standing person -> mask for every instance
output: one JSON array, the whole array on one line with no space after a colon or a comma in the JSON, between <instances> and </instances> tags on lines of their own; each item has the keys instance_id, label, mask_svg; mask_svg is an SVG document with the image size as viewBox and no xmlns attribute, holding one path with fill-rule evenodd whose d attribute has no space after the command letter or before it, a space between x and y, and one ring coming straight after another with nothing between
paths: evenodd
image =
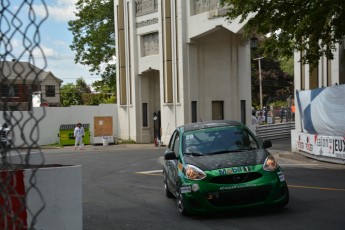
<instances>
[{"instance_id":1,"label":"standing person","mask_svg":"<svg viewBox=\"0 0 345 230\"><path fill-rule=\"evenodd\" d=\"M256 112L254 111L252 111L252 127L251 125L253 133L256 135L256 132L257 126L259 123L259 122L256 116L255 117Z\"/></svg>"},{"instance_id":2,"label":"standing person","mask_svg":"<svg viewBox=\"0 0 345 230\"><path fill-rule=\"evenodd\" d=\"M286 118L286 112L287 112L285 108L283 108L281 109L280 118L281 118L280 123L282 123L284 118L285 116ZM287 122L287 119L286 120Z\"/></svg>"},{"instance_id":3,"label":"standing person","mask_svg":"<svg viewBox=\"0 0 345 230\"><path fill-rule=\"evenodd\" d=\"M74 150L76 150L78 146L79 143L79 148L82 149L83 145L83 138L85 134L84 128L81 125L81 123L78 123L74 130L75 144Z\"/></svg>"},{"instance_id":4,"label":"standing person","mask_svg":"<svg viewBox=\"0 0 345 230\"><path fill-rule=\"evenodd\" d=\"M258 118L259 124L263 125L264 123L265 125L265 116L263 111L260 111L259 113L259 117Z\"/></svg>"},{"instance_id":5,"label":"standing person","mask_svg":"<svg viewBox=\"0 0 345 230\"><path fill-rule=\"evenodd\" d=\"M295 121L295 106L293 103L291 107L291 111L292 115L291 113L292 117L292 121Z\"/></svg>"}]
</instances>

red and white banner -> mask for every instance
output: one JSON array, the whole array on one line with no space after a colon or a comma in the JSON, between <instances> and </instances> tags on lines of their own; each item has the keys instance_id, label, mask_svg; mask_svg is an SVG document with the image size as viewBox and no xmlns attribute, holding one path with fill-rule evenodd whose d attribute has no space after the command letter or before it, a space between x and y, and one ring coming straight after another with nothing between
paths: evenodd
<instances>
[{"instance_id":1,"label":"red and white banner","mask_svg":"<svg viewBox=\"0 0 345 230\"><path fill-rule=\"evenodd\" d=\"M298 136L297 142L297 146L300 151L306 152L313 155L330 157L344 160L345 158L345 137L333 136L326 136L310 134L303 133L299 133Z\"/></svg>"},{"instance_id":2,"label":"red and white banner","mask_svg":"<svg viewBox=\"0 0 345 230\"><path fill-rule=\"evenodd\" d=\"M0 172L1 193L0 194L0 207L1 212L0 219L0 229L19 229L21 230L28 229L27 224L27 215L25 195L24 174L24 170L19 170L15 172L7 171Z\"/></svg>"}]
</instances>

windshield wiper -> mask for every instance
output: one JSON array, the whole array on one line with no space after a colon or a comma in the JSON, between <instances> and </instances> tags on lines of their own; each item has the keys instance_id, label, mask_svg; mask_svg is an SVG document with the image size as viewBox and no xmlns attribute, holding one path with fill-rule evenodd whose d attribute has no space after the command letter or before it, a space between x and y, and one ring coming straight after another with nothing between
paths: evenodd
<instances>
[{"instance_id":1,"label":"windshield wiper","mask_svg":"<svg viewBox=\"0 0 345 230\"><path fill-rule=\"evenodd\" d=\"M235 150L225 150L213 152L206 154L209 155L223 154L227 153L240 152L245 152L250 150L246 149L237 149Z\"/></svg>"},{"instance_id":2,"label":"windshield wiper","mask_svg":"<svg viewBox=\"0 0 345 230\"><path fill-rule=\"evenodd\" d=\"M198 156L204 156L204 154L196 152L187 152L183 154L185 155Z\"/></svg>"}]
</instances>

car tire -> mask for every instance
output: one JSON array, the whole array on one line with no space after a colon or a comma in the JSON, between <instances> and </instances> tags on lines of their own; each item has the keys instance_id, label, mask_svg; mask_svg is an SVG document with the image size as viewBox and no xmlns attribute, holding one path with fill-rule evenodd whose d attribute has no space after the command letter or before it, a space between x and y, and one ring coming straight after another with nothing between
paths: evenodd
<instances>
[{"instance_id":1,"label":"car tire","mask_svg":"<svg viewBox=\"0 0 345 230\"><path fill-rule=\"evenodd\" d=\"M164 185L165 194L167 198L174 198L174 196L170 191L168 186L167 181L166 173L163 171Z\"/></svg>"},{"instance_id":2,"label":"car tire","mask_svg":"<svg viewBox=\"0 0 345 230\"><path fill-rule=\"evenodd\" d=\"M182 193L181 194L180 189L178 189L177 197L176 198L176 202L178 210L182 215L187 216L189 215L189 213L186 209L185 204Z\"/></svg>"}]
</instances>

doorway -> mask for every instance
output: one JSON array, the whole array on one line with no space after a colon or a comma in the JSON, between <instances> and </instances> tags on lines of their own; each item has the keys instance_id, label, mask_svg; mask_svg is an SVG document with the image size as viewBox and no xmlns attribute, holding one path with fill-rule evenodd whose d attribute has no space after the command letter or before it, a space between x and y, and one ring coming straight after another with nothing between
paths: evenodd
<instances>
[{"instance_id":1,"label":"doorway","mask_svg":"<svg viewBox=\"0 0 345 230\"><path fill-rule=\"evenodd\" d=\"M224 101L212 101L212 120L223 120L224 118Z\"/></svg>"}]
</instances>

